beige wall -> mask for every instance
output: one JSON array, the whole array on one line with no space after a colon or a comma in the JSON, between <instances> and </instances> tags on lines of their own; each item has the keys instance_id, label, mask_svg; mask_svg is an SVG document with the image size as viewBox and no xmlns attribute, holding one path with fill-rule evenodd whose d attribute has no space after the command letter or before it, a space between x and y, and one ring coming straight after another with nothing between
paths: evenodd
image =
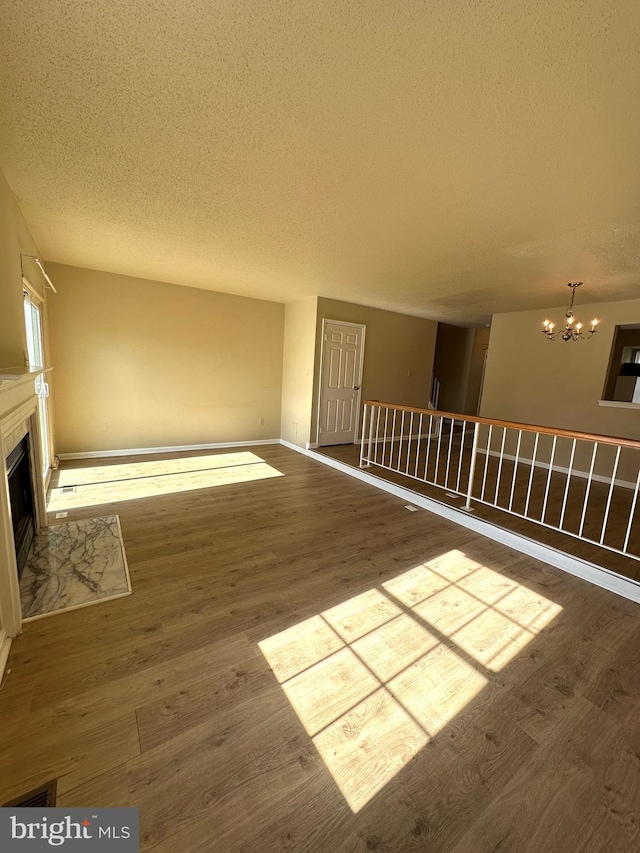
<instances>
[{"instance_id":1,"label":"beige wall","mask_svg":"<svg viewBox=\"0 0 640 853\"><path fill-rule=\"evenodd\" d=\"M488 359L481 405L481 415L488 417L594 433L640 439L640 410L599 407L598 402L603 394L616 325L640 323L640 299L627 301L576 306L576 316L586 324L595 316L601 321L596 334L588 341L547 341L541 333L542 323L545 317L561 323L565 307L496 315L493 319Z\"/></svg>"},{"instance_id":2,"label":"beige wall","mask_svg":"<svg viewBox=\"0 0 640 853\"><path fill-rule=\"evenodd\" d=\"M65 453L279 438L280 426L284 305L275 303L50 263L46 266L59 292L50 301L51 344L56 384L56 452Z\"/></svg>"},{"instance_id":3,"label":"beige wall","mask_svg":"<svg viewBox=\"0 0 640 853\"><path fill-rule=\"evenodd\" d=\"M366 328L365 351L362 390L362 398L422 407L426 407L429 401L437 323L429 320L340 301L323 298L318 298L318 306L314 379L314 404L312 428L312 441L316 441L316 423L322 328L323 319L365 324Z\"/></svg>"},{"instance_id":4,"label":"beige wall","mask_svg":"<svg viewBox=\"0 0 640 853\"><path fill-rule=\"evenodd\" d=\"M285 308L285 317L282 382L281 435L283 439L303 447L310 441L312 411L314 391L314 361L316 337L317 298L308 299L287 304Z\"/></svg>"},{"instance_id":5,"label":"beige wall","mask_svg":"<svg viewBox=\"0 0 640 853\"><path fill-rule=\"evenodd\" d=\"M25 221L4 175L0 171L0 367L23 366L26 362L26 343L23 306L23 289L21 269L21 253L36 255L39 254ZM24 258L25 274L33 288L42 295L43 291L41 274L31 260Z\"/></svg>"}]
</instances>

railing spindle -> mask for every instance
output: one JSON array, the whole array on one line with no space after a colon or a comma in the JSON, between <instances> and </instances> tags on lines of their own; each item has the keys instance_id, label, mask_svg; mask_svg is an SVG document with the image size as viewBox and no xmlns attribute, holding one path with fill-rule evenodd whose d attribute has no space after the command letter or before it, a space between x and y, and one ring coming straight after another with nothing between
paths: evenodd
<instances>
[{"instance_id":1,"label":"railing spindle","mask_svg":"<svg viewBox=\"0 0 640 853\"><path fill-rule=\"evenodd\" d=\"M426 456L425 461L424 478L426 482L431 482L428 478L428 469L430 457L430 451L432 438L433 420L433 415L429 415L429 430L427 444Z\"/></svg>"},{"instance_id":2,"label":"railing spindle","mask_svg":"<svg viewBox=\"0 0 640 853\"><path fill-rule=\"evenodd\" d=\"M489 425L485 458L485 462L484 469L482 485L480 500L484 501L485 490L487 477L488 467L490 457L493 425Z\"/></svg>"},{"instance_id":3,"label":"railing spindle","mask_svg":"<svg viewBox=\"0 0 640 853\"><path fill-rule=\"evenodd\" d=\"M466 420L461 423L463 423L461 436L459 457L455 491L459 493L462 465L464 453L465 436L466 430L467 421Z\"/></svg>"},{"instance_id":4,"label":"railing spindle","mask_svg":"<svg viewBox=\"0 0 640 853\"><path fill-rule=\"evenodd\" d=\"M531 468L528 483L527 493L524 510L524 517L528 517L528 511L529 507L533 481L535 472L535 466L540 433L536 433L535 436L534 445L531 463Z\"/></svg>"},{"instance_id":5,"label":"railing spindle","mask_svg":"<svg viewBox=\"0 0 640 853\"><path fill-rule=\"evenodd\" d=\"M595 462L598 449L598 442L595 442L593 448L592 456L590 466L585 493L578 535L581 537L583 533L587 508Z\"/></svg>"},{"instance_id":6,"label":"railing spindle","mask_svg":"<svg viewBox=\"0 0 640 853\"><path fill-rule=\"evenodd\" d=\"M577 441L577 439L573 439L568 471L566 483L563 498L561 514L559 522L559 529L562 530L563 528L564 521L567 503L573 467Z\"/></svg>"},{"instance_id":7,"label":"railing spindle","mask_svg":"<svg viewBox=\"0 0 640 853\"><path fill-rule=\"evenodd\" d=\"M386 457L386 449L388 434L388 426L389 408L385 406L384 431L384 435L382 449L382 459L381 463L383 467L385 467Z\"/></svg>"},{"instance_id":8,"label":"railing spindle","mask_svg":"<svg viewBox=\"0 0 640 853\"><path fill-rule=\"evenodd\" d=\"M499 461L496 477L496 485L494 497L494 506L497 506L501 476L504 457L504 451L506 436L506 427L503 427L503 433L500 452Z\"/></svg>"},{"instance_id":9,"label":"railing spindle","mask_svg":"<svg viewBox=\"0 0 640 853\"><path fill-rule=\"evenodd\" d=\"M544 498L540 521L544 523L546 512L551 481L555 456L557 440L557 436L554 436L552 443L552 450L550 458L548 474L547 478Z\"/></svg>"},{"instance_id":10,"label":"railing spindle","mask_svg":"<svg viewBox=\"0 0 640 853\"><path fill-rule=\"evenodd\" d=\"M423 413L420 413L418 431L418 437L416 451L416 457L414 473L415 478L418 478L418 474L419 456L423 425Z\"/></svg>"},{"instance_id":11,"label":"railing spindle","mask_svg":"<svg viewBox=\"0 0 640 853\"><path fill-rule=\"evenodd\" d=\"M640 467L639 469L629 515L629 519L622 549L623 553L627 553L628 546L632 527L635 514L639 491L640 491Z\"/></svg>"},{"instance_id":12,"label":"railing spindle","mask_svg":"<svg viewBox=\"0 0 640 853\"><path fill-rule=\"evenodd\" d=\"M379 433L380 421L381 409L379 406L375 408L377 412L376 423L376 435L374 449L374 464L378 465L378 453Z\"/></svg>"},{"instance_id":13,"label":"railing spindle","mask_svg":"<svg viewBox=\"0 0 640 853\"><path fill-rule=\"evenodd\" d=\"M402 452L404 431L405 415L405 411L403 410L401 415L400 438L399 442L398 453L396 461L396 470L400 473L400 467Z\"/></svg>"},{"instance_id":14,"label":"railing spindle","mask_svg":"<svg viewBox=\"0 0 640 853\"><path fill-rule=\"evenodd\" d=\"M474 426L474 433L471 453L469 473L469 478L467 486L467 494L464 509L467 511L471 511L472 507L471 506L473 487L479 440L479 431L480 425L477 421Z\"/></svg>"},{"instance_id":15,"label":"railing spindle","mask_svg":"<svg viewBox=\"0 0 640 853\"><path fill-rule=\"evenodd\" d=\"M448 488L448 484L449 476L451 455L452 449L452 445L454 432L455 420L451 419L450 428L450 432L447 455L447 456L444 485L445 488Z\"/></svg>"},{"instance_id":16,"label":"railing spindle","mask_svg":"<svg viewBox=\"0 0 640 853\"><path fill-rule=\"evenodd\" d=\"M412 411L410 415L409 431L407 453L405 474L409 474L410 454L412 437L413 429L414 418L414 414Z\"/></svg>"},{"instance_id":17,"label":"railing spindle","mask_svg":"<svg viewBox=\"0 0 640 853\"><path fill-rule=\"evenodd\" d=\"M517 474L522 436L522 430L519 430L514 464L514 468L511 486L509 503L508 506L508 510L512 511Z\"/></svg>"},{"instance_id":18,"label":"railing spindle","mask_svg":"<svg viewBox=\"0 0 640 853\"><path fill-rule=\"evenodd\" d=\"M392 425L392 430L390 446L389 462L388 464L390 469L392 466L393 455L394 449L395 436L396 414L396 409L393 410Z\"/></svg>"},{"instance_id":19,"label":"railing spindle","mask_svg":"<svg viewBox=\"0 0 640 853\"><path fill-rule=\"evenodd\" d=\"M437 428L438 432L438 443L437 447L435 467L434 476L434 483L437 484L439 465L440 454L441 448L442 434L442 430L444 419L440 417L440 422Z\"/></svg>"},{"instance_id":20,"label":"railing spindle","mask_svg":"<svg viewBox=\"0 0 640 853\"><path fill-rule=\"evenodd\" d=\"M607 526L611 504L620 457L621 449L622 448L618 447L616 453L607 499L599 543L603 544Z\"/></svg>"},{"instance_id":21,"label":"railing spindle","mask_svg":"<svg viewBox=\"0 0 640 853\"><path fill-rule=\"evenodd\" d=\"M369 408L365 403L363 410L362 431L360 445L360 456L359 467L361 468L365 467L365 427L367 419L368 409Z\"/></svg>"}]
</instances>

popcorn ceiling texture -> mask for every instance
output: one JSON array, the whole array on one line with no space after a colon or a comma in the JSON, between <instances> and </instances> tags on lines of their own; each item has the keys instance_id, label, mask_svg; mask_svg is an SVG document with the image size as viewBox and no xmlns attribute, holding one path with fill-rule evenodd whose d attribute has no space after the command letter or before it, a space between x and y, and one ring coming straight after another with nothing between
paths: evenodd
<instances>
[{"instance_id":1,"label":"popcorn ceiling texture","mask_svg":"<svg viewBox=\"0 0 640 853\"><path fill-rule=\"evenodd\" d=\"M46 260L278 301L321 295L454 322L479 323L495 312L564 303L566 281L583 279L580 302L633 298L640 291L640 59L640 5L634 0L545 0L523 4L505 0L264 0L3 0L0 17L5 59L1 93L0 162Z\"/></svg>"}]
</instances>

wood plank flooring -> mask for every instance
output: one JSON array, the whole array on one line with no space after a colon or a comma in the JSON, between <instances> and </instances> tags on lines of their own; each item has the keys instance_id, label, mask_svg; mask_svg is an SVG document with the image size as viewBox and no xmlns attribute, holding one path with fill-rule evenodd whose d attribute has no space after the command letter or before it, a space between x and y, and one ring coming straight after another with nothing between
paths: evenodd
<instances>
[{"instance_id":1,"label":"wood plank flooring","mask_svg":"<svg viewBox=\"0 0 640 853\"><path fill-rule=\"evenodd\" d=\"M525 518L503 511L513 501L513 512L524 512L532 466L521 460L514 473L514 462L505 459L501 466L497 457L489 457L485 478L484 456L480 454L474 481L474 497L479 497L484 479L487 500L498 503L496 507L473 501L475 516L615 572L636 581L640 581L640 560L598 546L609 490L609 484L593 481L584 522L584 536L591 538L591 542L578 539ZM566 486L566 473L554 472L548 483L549 487L548 498L545 504L548 473L546 469L535 467L531 481L531 497L528 511L529 517L540 519L544 511L546 522L559 526ZM626 535L633 490L617 486L613 490L604 543L613 548L621 549ZM464 498L376 464L368 469L369 473L458 508L464 504ZM579 530L587 479L574 477L566 497L566 509L563 521L564 529L575 533ZM424 445L419 453L417 470L414 442L409 450L406 442L395 441L393 459L402 458L401 471L425 471ZM353 467L359 467L360 447L352 444L320 448L319 452ZM640 555L640 512L635 511L628 545L630 554ZM452 489L456 486L460 449L460 436L456 436L452 447L449 484ZM467 438L460 473L459 491L465 492L468 484L470 445ZM445 482L445 452L439 464L438 483ZM432 459L427 470L430 480L435 479L435 465ZM499 488L495 488L499 471L500 477ZM514 486L512 499L511 494L512 481Z\"/></svg>"},{"instance_id":2,"label":"wood plank flooring","mask_svg":"<svg viewBox=\"0 0 640 853\"><path fill-rule=\"evenodd\" d=\"M251 450L283 476L253 480L199 480L199 487L172 493L169 479L157 497L137 497L135 488L113 503L70 509L69 519L116 512L120 516L133 587L132 596L29 623L12 647L9 676L0 694L0 803L56 776L61 806L138 806L142 851L334 853L428 851L432 853L637 851L640 842L640 607L423 511L409 513L401 501L285 448L269 445ZM108 482L108 470L146 458L71 463L62 470L68 484L75 468L100 467L100 480Z\"/></svg>"}]
</instances>

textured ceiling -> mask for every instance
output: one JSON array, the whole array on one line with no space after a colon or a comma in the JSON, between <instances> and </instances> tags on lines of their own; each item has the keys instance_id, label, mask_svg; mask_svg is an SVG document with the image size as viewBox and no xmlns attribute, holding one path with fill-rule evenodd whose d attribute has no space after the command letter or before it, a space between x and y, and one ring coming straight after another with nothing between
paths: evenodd
<instances>
[{"instance_id":1,"label":"textured ceiling","mask_svg":"<svg viewBox=\"0 0 640 853\"><path fill-rule=\"evenodd\" d=\"M1 87L0 161L46 260L281 301L317 294L462 323L484 322L491 313L564 303L567 280L584 279L579 302L625 299L640 296L640 4L635 0L542 0L525 4L502 0L170 0L2 0L0 16L5 64Z\"/></svg>"}]
</instances>

